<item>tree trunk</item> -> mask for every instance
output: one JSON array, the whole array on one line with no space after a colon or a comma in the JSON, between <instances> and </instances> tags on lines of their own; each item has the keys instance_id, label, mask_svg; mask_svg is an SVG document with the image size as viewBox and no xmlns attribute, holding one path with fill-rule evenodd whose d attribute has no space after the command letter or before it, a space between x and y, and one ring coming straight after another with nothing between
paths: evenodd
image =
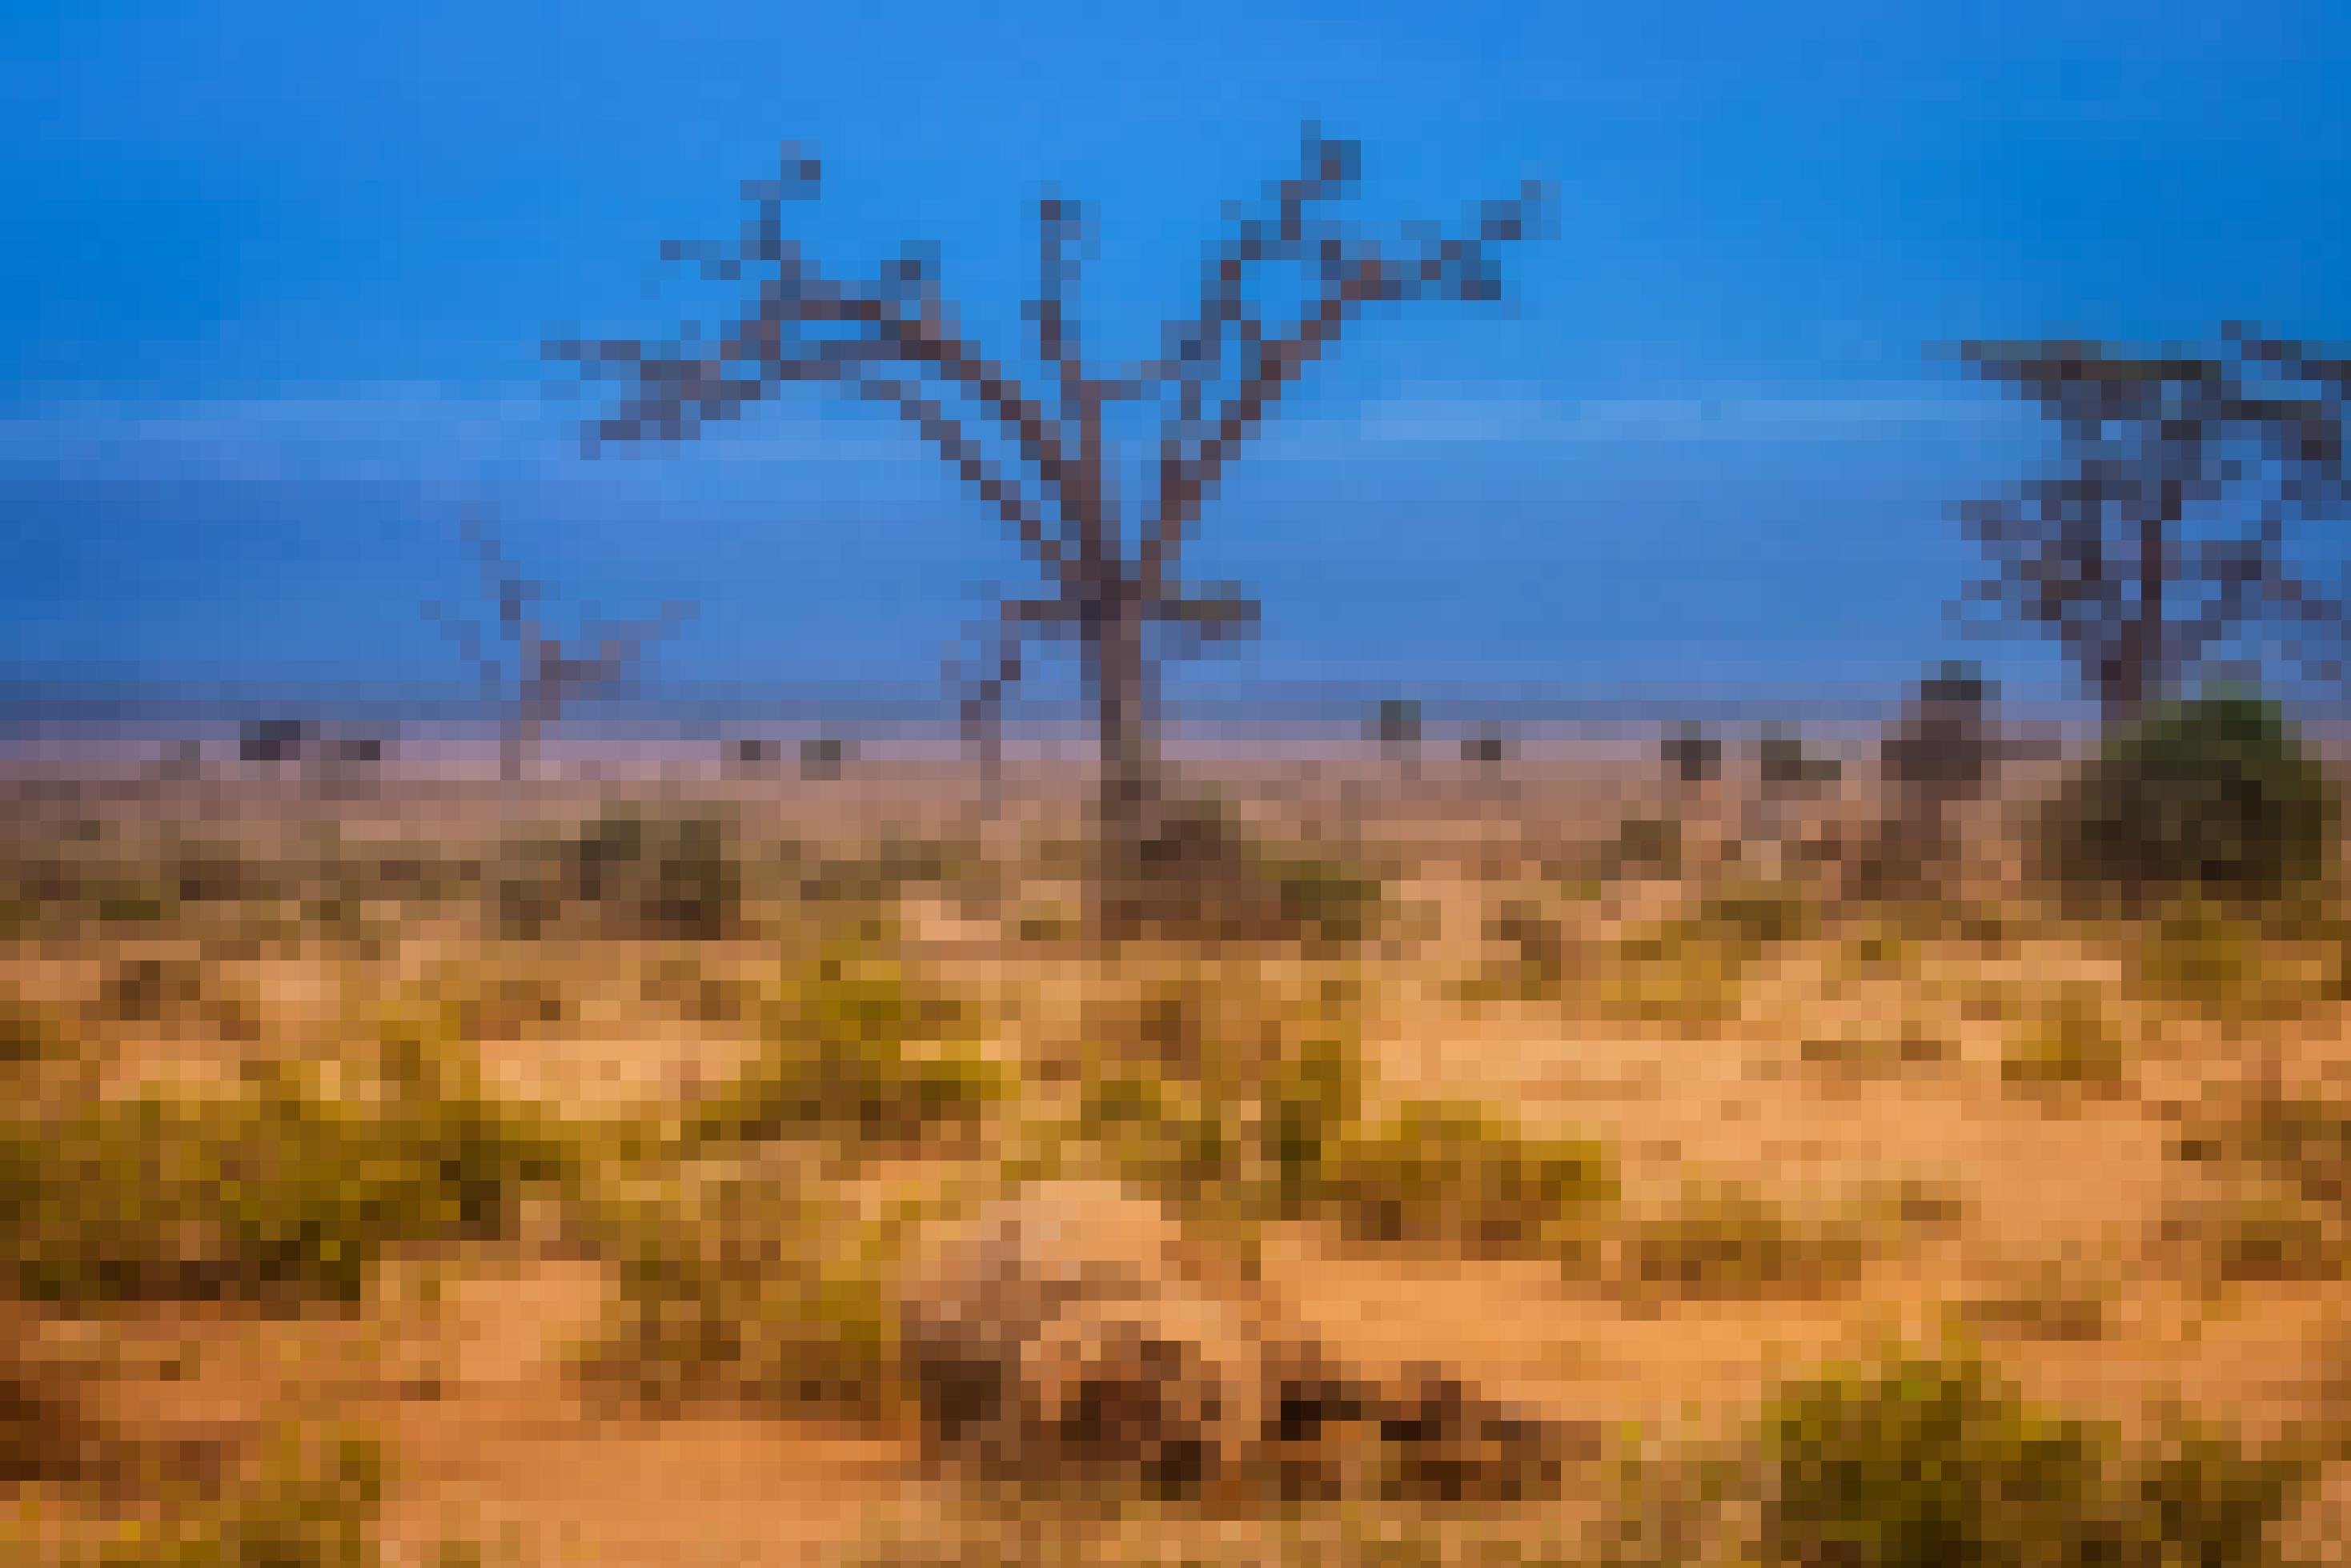
<instances>
[{"instance_id":1,"label":"tree trunk","mask_svg":"<svg viewBox=\"0 0 2351 1568\"><path fill-rule=\"evenodd\" d=\"M526 757L531 747L525 737L525 730L530 721L517 716L509 718L502 727L500 755L500 775L502 782L510 785L519 784L522 780Z\"/></svg>"},{"instance_id":2,"label":"tree trunk","mask_svg":"<svg viewBox=\"0 0 2351 1568\"><path fill-rule=\"evenodd\" d=\"M2149 704L2160 695L2166 674L2165 602L2168 583L2167 540L2168 518L2159 515L2142 519L2139 531L2137 601L2116 649L2116 664L2102 704L2106 720L2132 721L2143 716Z\"/></svg>"},{"instance_id":3,"label":"tree trunk","mask_svg":"<svg viewBox=\"0 0 2351 1568\"><path fill-rule=\"evenodd\" d=\"M524 706L502 726L501 748L501 778L507 784L522 784L535 771L540 746L540 736L548 716L536 703Z\"/></svg>"},{"instance_id":4,"label":"tree trunk","mask_svg":"<svg viewBox=\"0 0 2351 1568\"><path fill-rule=\"evenodd\" d=\"M1141 904L1149 871L1144 852L1158 814L1156 793L1159 785L1151 674L1143 646L1143 617L1130 600L1123 597L1107 605L1086 645L1089 682L1095 708L1101 766L1097 806L1101 865L1094 895L1097 934L1113 942L1134 935L1141 924Z\"/></svg>"}]
</instances>

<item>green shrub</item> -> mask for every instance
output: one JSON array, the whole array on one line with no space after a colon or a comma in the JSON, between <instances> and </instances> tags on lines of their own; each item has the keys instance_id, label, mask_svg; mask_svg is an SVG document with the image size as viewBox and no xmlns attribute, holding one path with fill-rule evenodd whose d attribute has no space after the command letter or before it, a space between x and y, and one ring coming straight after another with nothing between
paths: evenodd
<instances>
[{"instance_id":1,"label":"green shrub","mask_svg":"<svg viewBox=\"0 0 2351 1568\"><path fill-rule=\"evenodd\" d=\"M374 1568L381 1560L373 1531L385 1488L385 1458L381 1443L352 1431L325 1434L296 1427L283 1433L256 1472L244 1479L232 1495L195 1512L144 1525L131 1538L108 1543L94 1553L90 1568Z\"/></svg>"},{"instance_id":2,"label":"green shrub","mask_svg":"<svg viewBox=\"0 0 2351 1568\"><path fill-rule=\"evenodd\" d=\"M1589 997L1609 1016L1690 1026L1722 1022L1739 1013L1741 984L1750 966L1778 944L1807 936L1817 929L1817 913L1799 891L1782 883L1761 882L1727 886L1707 896L1692 913L1664 921L1620 941L1589 977Z\"/></svg>"},{"instance_id":3,"label":"green shrub","mask_svg":"<svg viewBox=\"0 0 2351 1568\"><path fill-rule=\"evenodd\" d=\"M1073 1068L1087 1082L1074 1134L1109 1152L1114 1167L1164 1201L1220 1200L1228 1213L1299 1215L1314 1197L1331 1151L1360 1111L1364 1070L1346 1010L1352 1006L1347 981L1326 977L1320 1005L1301 1014L1258 989L1252 969L1207 980L1196 969L1146 986L1138 1006L1116 1003L1092 1019L1089 1039L1120 1043L1084 1051Z\"/></svg>"},{"instance_id":4,"label":"green shrub","mask_svg":"<svg viewBox=\"0 0 2351 1568\"><path fill-rule=\"evenodd\" d=\"M1818 927L1817 914L1798 888L1783 883L1761 882L1722 888L1706 898L1687 924L1688 935L1714 941L1742 956L1750 956L1767 946L1808 936Z\"/></svg>"},{"instance_id":5,"label":"green shrub","mask_svg":"<svg viewBox=\"0 0 2351 1568\"><path fill-rule=\"evenodd\" d=\"M894 1314L886 1285L892 1233L773 1181L729 1176L710 1183L674 1186L660 1197L611 1202L600 1217L601 1244L618 1261L618 1314L580 1364L591 1385L666 1411L715 1403L782 1413L816 1408L877 1416L890 1407L902 1387Z\"/></svg>"},{"instance_id":6,"label":"green shrub","mask_svg":"<svg viewBox=\"0 0 2351 1568\"><path fill-rule=\"evenodd\" d=\"M913 1145L956 1125L968 1129L1009 1092L1010 1075L967 1042L945 1038L959 1033L962 1013L951 1001L910 985L895 962L834 958L821 961L762 1009L763 1049L734 1081L690 1109L685 1127L689 1148L718 1142L826 1134L858 1144ZM909 1041L939 1042L932 1051L909 1051Z\"/></svg>"},{"instance_id":7,"label":"green shrub","mask_svg":"<svg viewBox=\"0 0 2351 1568\"><path fill-rule=\"evenodd\" d=\"M2110 1430L2032 1408L1980 1360L1900 1355L1874 1369L1846 1369L1777 1389L1761 1421L1761 1446L1769 1471L1762 1531L1765 1560L1792 1568L1839 1563L1853 1568L2038 1568L2106 1563L2148 1568L2265 1564L2280 1561L2266 1531L2287 1513L2311 1478L2305 1458L2283 1449L2249 1456L2237 1442L2199 1428L2178 1427L2145 1452L2130 1453Z\"/></svg>"},{"instance_id":8,"label":"green shrub","mask_svg":"<svg viewBox=\"0 0 2351 1568\"><path fill-rule=\"evenodd\" d=\"M1322 1197L1324 1176L1349 1128L1360 1115L1363 1087L1362 1065L1356 1053L1339 1039L1311 1039L1277 1062L1264 1089L1258 1125L1261 1156L1273 1172L1278 1204L1283 1213L1295 1215Z\"/></svg>"},{"instance_id":9,"label":"green shrub","mask_svg":"<svg viewBox=\"0 0 2351 1568\"><path fill-rule=\"evenodd\" d=\"M1304 857L1270 856L1264 870L1273 883L1281 934L1313 945L1334 946L1359 943L1371 934L1385 893L1379 879L1331 860Z\"/></svg>"},{"instance_id":10,"label":"green shrub","mask_svg":"<svg viewBox=\"0 0 2351 1568\"><path fill-rule=\"evenodd\" d=\"M2255 912L2189 895L2168 904L2152 923L2142 926L2127 948L2133 986L2153 998L2233 1019L2295 1018L2317 1002L2342 998L2343 989L2339 953L2313 939L2303 918L2282 929L2277 911Z\"/></svg>"},{"instance_id":11,"label":"green shrub","mask_svg":"<svg viewBox=\"0 0 2351 1568\"><path fill-rule=\"evenodd\" d=\"M1240 1177L1240 1144L1228 1106L1197 1085L1164 1082L1155 1077L1113 1076L1089 1086L1078 1119L1080 1134L1102 1145L1122 1179L1162 1201L1178 1207L1207 1197Z\"/></svg>"},{"instance_id":12,"label":"green shrub","mask_svg":"<svg viewBox=\"0 0 2351 1568\"><path fill-rule=\"evenodd\" d=\"M2248 697L2212 696L2167 706L2113 736L2098 757L2074 774L2048 805L2039 825L2037 852L2042 873L2072 904L2127 907L2183 894L2246 904L2273 899L2310 885L2325 874L2336 841L2339 793L2321 765L2304 749L2299 733L2274 705Z\"/></svg>"},{"instance_id":13,"label":"green shrub","mask_svg":"<svg viewBox=\"0 0 2351 1568\"><path fill-rule=\"evenodd\" d=\"M503 935L527 940L559 932L625 938L723 940L741 935L747 924L739 851L730 821L713 811L653 810L628 803L611 808L570 835L520 840L503 850L490 887L495 920Z\"/></svg>"},{"instance_id":14,"label":"green shrub","mask_svg":"<svg viewBox=\"0 0 2351 1568\"><path fill-rule=\"evenodd\" d=\"M1292 852L1269 844L1247 826L1229 800L1197 790L1168 800L1157 810L1149 833L1138 846L1137 885L1122 890L1138 931L1179 940L1295 942L1323 947L1350 946L1370 936L1383 906L1385 888L1377 877L1332 859Z\"/></svg>"},{"instance_id":15,"label":"green shrub","mask_svg":"<svg viewBox=\"0 0 2351 1568\"><path fill-rule=\"evenodd\" d=\"M2174 1418L2155 1446L2155 1456L2138 1466L2128 1535L2136 1560L2169 1568L2172 1563L2194 1564L2198 1568L2225 1568L2283 1563L2283 1555L2271 1537L2272 1527L2291 1513L2314 1479L2309 1455L2284 1445L2259 1453L2209 1426Z\"/></svg>"},{"instance_id":16,"label":"green shrub","mask_svg":"<svg viewBox=\"0 0 2351 1568\"><path fill-rule=\"evenodd\" d=\"M2040 1011L2009 1043L2001 1062L2002 1082L2020 1092L2045 1095L2057 1092L2113 1094L2124 1087L2126 1065L2122 1040L2097 1009L2094 997L2066 996Z\"/></svg>"},{"instance_id":17,"label":"green shrub","mask_svg":"<svg viewBox=\"0 0 2351 1568\"><path fill-rule=\"evenodd\" d=\"M475 1096L400 1092L376 1109L319 1097L281 1080L229 1100L195 1101L150 1095L134 1101L86 1104L56 1119L18 1118L0 1129L0 1267L23 1296L69 1304L124 1299L226 1299L283 1306L310 1299L356 1302L372 1263L396 1244L499 1234L514 1221L526 1189L570 1181L577 1160L569 1143L538 1119Z\"/></svg>"},{"instance_id":18,"label":"green shrub","mask_svg":"<svg viewBox=\"0 0 2351 1568\"><path fill-rule=\"evenodd\" d=\"M970 896L1000 894L1002 879L978 842L967 838L931 839L910 833L893 822L868 851L844 857L822 857L797 848L788 853L798 898L811 904L889 904L904 898L910 890L925 886Z\"/></svg>"},{"instance_id":19,"label":"green shrub","mask_svg":"<svg viewBox=\"0 0 2351 1568\"><path fill-rule=\"evenodd\" d=\"M1868 1257L1865 1235L1855 1221L1801 1224L1751 1186L1730 1184L1716 1187L1692 1186L1674 1210L1635 1226L1625 1246L1626 1285L1638 1295L1661 1287L1683 1297L1730 1298L1792 1289L1821 1289L1848 1278Z\"/></svg>"},{"instance_id":20,"label":"green shrub","mask_svg":"<svg viewBox=\"0 0 2351 1568\"><path fill-rule=\"evenodd\" d=\"M1602 1145L1587 1141L1532 1139L1475 1104L1412 1101L1383 1125L1343 1137L1322 1173L1322 1196L1354 1234L1370 1240L1448 1246L1474 1255L1545 1254L1575 1243L1590 1210L1617 1195L1615 1164Z\"/></svg>"}]
</instances>

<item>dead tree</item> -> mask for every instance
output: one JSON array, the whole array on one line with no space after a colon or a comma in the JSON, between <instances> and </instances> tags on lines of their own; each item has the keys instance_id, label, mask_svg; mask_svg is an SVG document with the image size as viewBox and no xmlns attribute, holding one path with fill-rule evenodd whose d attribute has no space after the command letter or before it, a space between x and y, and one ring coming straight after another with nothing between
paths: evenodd
<instances>
[{"instance_id":1,"label":"dead tree","mask_svg":"<svg viewBox=\"0 0 2351 1568\"><path fill-rule=\"evenodd\" d=\"M1991 558L1995 574L1966 597L2055 637L2107 718L2126 718L2182 690L2221 649L2277 653L2319 680L2339 681L2346 612L2342 598L2316 591L2290 559L2288 527L2343 514L2345 392L2351 388L2351 362L2231 326L2215 351L2141 354L2091 341L1966 342L1958 353L1970 371L2037 405L2056 428L2062 452L2055 471L1959 508L1959 518Z\"/></svg>"},{"instance_id":2,"label":"dead tree","mask_svg":"<svg viewBox=\"0 0 2351 1568\"><path fill-rule=\"evenodd\" d=\"M508 690L499 662L488 653L479 625L453 617L437 602L423 606L424 615L447 635L481 676L484 696L501 715L501 779L517 783L536 764L540 736L573 698L611 687L635 664L645 644L693 613L690 606L670 602L651 621L626 622L583 622L579 638L594 651L587 653L549 631L534 607L549 596L548 585L526 578L507 559L485 526L471 518L464 526L465 538L479 559L486 596L496 608L496 633L515 649L512 690Z\"/></svg>"},{"instance_id":3,"label":"dead tree","mask_svg":"<svg viewBox=\"0 0 2351 1568\"><path fill-rule=\"evenodd\" d=\"M740 308L712 335L688 329L674 341L563 340L546 345L549 357L622 384L617 404L584 427L585 444L685 440L796 385L818 382L896 412L1010 528L1043 576L1043 593L1003 601L963 706L967 726L987 733L1037 640L1074 642L1098 732L1102 771L1098 808L1110 894L1140 871L1161 776L1155 741L1156 673L1163 658L1253 631L1258 609L1234 588L1186 584L1181 552L1223 474L1291 386L1368 308L1410 301L1500 299L1497 248L1525 237L1544 207L1538 186L1483 206L1464 233L1424 225L1385 241L1357 234L1327 213L1358 183L1359 147L1306 128L1299 173L1269 187L1259 210L1231 209L1228 233L1208 253L1196 314L1165 326L1159 356L1107 374L1086 363L1071 305L1086 219L1078 204L1049 194L1040 204L1039 289L1024 313L1034 325L1038 379L1027 382L962 334L925 249L912 246L868 280L831 277L784 235L782 204L818 195L818 160L788 144L778 178L744 186L754 214L736 245L665 245L665 258L696 263L705 279L747 286ZM1159 416L1137 506L1126 505L1108 416L1123 404ZM1279 319L1254 296L1260 275L1275 265L1301 270L1309 297L1296 320Z\"/></svg>"}]
</instances>

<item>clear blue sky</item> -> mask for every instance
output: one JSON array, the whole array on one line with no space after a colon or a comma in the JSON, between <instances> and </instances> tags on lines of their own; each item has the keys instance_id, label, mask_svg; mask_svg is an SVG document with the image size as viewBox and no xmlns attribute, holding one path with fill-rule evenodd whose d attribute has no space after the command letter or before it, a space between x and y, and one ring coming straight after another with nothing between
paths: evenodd
<instances>
[{"instance_id":1,"label":"clear blue sky","mask_svg":"<svg viewBox=\"0 0 2351 1568\"><path fill-rule=\"evenodd\" d=\"M1266 635L1251 652L1179 680L1177 689L1440 680L1587 695L1632 688L1892 689L1932 658L1973 652L2020 685L2057 676L2044 650L1953 643L1940 612L1974 562L1942 508L2017 472L2040 435L2013 408L1928 361L1928 345L1970 336L2197 337L2232 317L2316 337L2351 336L2351 12L2323 5L172 5L22 0L0 12L0 601L12 674L459 681L463 668L416 609L471 587L455 530L467 506L492 506L513 550L579 603L623 615L679 597L702 608L653 667L677 682L935 684L945 643L1024 562L908 432L799 402L770 408L727 442L590 465L577 457L537 346L549 331L657 332L697 295L647 292L659 240L733 234L738 181L766 173L782 140L812 141L827 165L822 204L791 210L830 267L862 273L907 238L937 242L947 290L976 335L1018 358L1042 183L1092 202L1101 241L1082 299L1096 352L1140 352L1191 294L1223 203L1288 170L1303 119L1364 142L1363 220L1447 217L1534 174L1559 187L1557 236L1509 255L1514 312L1443 308L1360 324L1226 480L1193 564L1262 594Z\"/></svg>"}]
</instances>

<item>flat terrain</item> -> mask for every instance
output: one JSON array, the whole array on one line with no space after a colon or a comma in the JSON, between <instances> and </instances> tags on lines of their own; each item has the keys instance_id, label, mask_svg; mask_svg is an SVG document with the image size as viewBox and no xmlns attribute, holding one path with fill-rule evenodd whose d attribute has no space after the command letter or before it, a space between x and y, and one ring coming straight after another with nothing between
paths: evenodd
<instances>
[{"instance_id":1,"label":"flat terrain","mask_svg":"<svg viewBox=\"0 0 2351 1568\"><path fill-rule=\"evenodd\" d=\"M1109 950L1087 938L1086 781L1074 763L1018 765L993 788L949 760L851 757L834 776L614 759L601 776L516 786L423 770L26 762L7 782L0 980L8 1007L9 1144L0 1153L0 1542L36 1560L274 1560L643 1564L1079 1559L1629 1561L1909 1561L1826 1553L1783 1518L1789 1393L1909 1355L1986 1374L2022 1409L2087 1423L2128 1455L2198 1422L2240 1453L2306 1452L2309 1468L2248 1539L2315 1561L2345 1561L2351 1402L2351 944L2333 894L2283 920L2193 910L2099 923L2059 919L2023 877L2020 827L2059 762L2020 758L1958 822L1959 861L1898 894L1862 896L1849 873L1886 804L1864 749L1833 779L1768 788L1739 757L1711 783L1669 782L1650 747L1633 742L1503 760L1198 758L1185 778L1228 802L1225 837L1190 842L1199 925ZM1305 1498L1022 1477L993 1494L957 1462L902 1343L904 1281L960 1219L1025 1190L1107 1181L1173 1223L1261 1318L1382 1389L1429 1368L1571 1442L1549 1479L1477 1502L1394 1479Z\"/></svg>"}]
</instances>

